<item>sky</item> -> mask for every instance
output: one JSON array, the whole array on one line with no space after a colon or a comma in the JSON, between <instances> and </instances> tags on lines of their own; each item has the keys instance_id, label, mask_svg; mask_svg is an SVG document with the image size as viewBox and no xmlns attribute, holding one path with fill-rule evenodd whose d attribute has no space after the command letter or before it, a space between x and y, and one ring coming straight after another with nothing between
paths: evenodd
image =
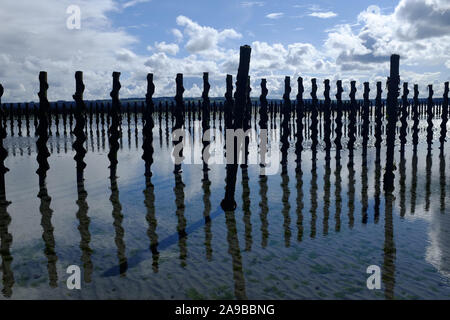
<instances>
[{"instance_id":1,"label":"sky","mask_svg":"<svg viewBox=\"0 0 450 320\"><path fill-rule=\"evenodd\" d=\"M284 92L284 76L291 76L292 100L297 93L296 77L303 76L307 94L313 77L318 79L320 98L323 92L323 79L330 79L335 93L335 80L342 79L347 97L351 80L357 80L358 97L362 96L363 82L369 81L372 89L370 96L375 97L375 81L385 81L389 71L389 56L394 53L401 54L400 67L401 80L412 84L417 83L422 97L427 95L426 85L433 84L436 97L442 96L444 82L449 80L450 62L450 0L383 0L307 1L293 0L271 1L207 0L44 0L3 0L0 9L0 81L6 90L1 102L37 101L39 88L38 75L42 69L48 72L49 100L71 100L75 89L74 73L79 70L84 72L85 100L109 98L113 71L120 71L122 87L120 97L145 97L147 73L153 73L156 87L155 96L175 96L175 78L177 73L184 73L185 97L201 97L203 72L210 72L211 97L224 96L226 74L236 75L239 61L239 47L248 43L252 48L250 69L252 96L260 96L260 80L266 77L270 98L280 98ZM80 11L79 28L67 27L75 21L70 6L76 6Z\"/></svg>"}]
</instances>

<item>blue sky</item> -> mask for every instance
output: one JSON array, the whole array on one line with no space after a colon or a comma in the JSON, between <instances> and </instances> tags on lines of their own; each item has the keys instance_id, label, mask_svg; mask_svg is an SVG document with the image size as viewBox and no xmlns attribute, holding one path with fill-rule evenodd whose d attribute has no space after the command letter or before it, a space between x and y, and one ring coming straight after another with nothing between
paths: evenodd
<instances>
[{"instance_id":1,"label":"blue sky","mask_svg":"<svg viewBox=\"0 0 450 320\"><path fill-rule=\"evenodd\" d=\"M356 24L358 14L374 3L373 1L357 0L333 1L308 1L288 0L278 1L198 0L186 1L172 0L160 1L155 0L136 4L121 11L110 14L114 25L125 29L130 33L137 36L141 41L135 48L137 52L144 54L148 43L156 41L175 41L170 29L177 27L176 18L180 15L186 16L200 24L218 29L232 28L242 34L243 38L229 42L228 46L232 47L257 40L266 42L287 44L297 42L309 42L317 46L322 45L327 37L326 30L343 23ZM393 11L398 1L375 1L384 13L389 13ZM309 15L315 12L334 12L337 16L330 18L320 18ZM279 19L271 19L266 16L275 13L282 13ZM180 54L187 54L182 48ZM122 1L123 4L131 1Z\"/></svg>"},{"instance_id":2,"label":"blue sky","mask_svg":"<svg viewBox=\"0 0 450 320\"><path fill-rule=\"evenodd\" d=\"M74 90L74 73L78 70L84 71L85 99L103 99L109 97L112 71L121 71L121 97L145 97L147 72L154 73L156 88L155 96L174 96L176 72L185 75L185 96L198 97L202 93L202 72L210 72L211 96L224 96L226 74L236 75L239 57L239 46L245 44L252 45L251 76L254 96L258 96L260 79L267 78L270 98L282 97L284 76L291 76L293 86L292 97L296 95L295 78L302 75L307 91L312 77L318 78L320 98L323 79L343 80L344 89L348 89L351 80L357 80L359 98L363 81L369 81L374 89L376 81L385 81L389 71L389 56L393 53L401 54L401 80L413 84L418 82L422 97L426 95L426 85L434 84L436 96L442 94L443 82L447 81L450 68L450 0L311 1L289 0L278 1L202 0L181 1L177 0L45 0L2 0L1 23L8 27L0 28L0 81L5 88L3 102L37 101L39 70L47 70L50 87L48 95L51 100L70 100ZM79 29L68 29L67 22L71 15L66 9L72 5L78 6L81 12Z\"/></svg>"}]
</instances>

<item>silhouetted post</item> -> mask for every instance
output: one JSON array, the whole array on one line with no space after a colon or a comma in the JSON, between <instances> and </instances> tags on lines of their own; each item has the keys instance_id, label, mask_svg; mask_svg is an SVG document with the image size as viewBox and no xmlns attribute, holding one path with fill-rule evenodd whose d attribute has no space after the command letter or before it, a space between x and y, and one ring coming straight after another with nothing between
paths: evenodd
<instances>
[{"instance_id":1,"label":"silhouetted post","mask_svg":"<svg viewBox=\"0 0 450 320\"><path fill-rule=\"evenodd\" d=\"M84 159L87 150L83 147L86 140L86 136L84 131L85 121L85 114L86 108L85 104L83 100L83 93L85 89L85 86L83 82L83 74L80 70L75 73L76 87L76 91L72 98L75 100L76 105L75 110L75 116L76 124L74 130L74 134L76 138L75 142L73 144L73 148L77 154L73 157L76 162L77 174L77 179L78 183L83 182L83 171L86 166Z\"/></svg>"},{"instance_id":2,"label":"silhouetted post","mask_svg":"<svg viewBox=\"0 0 450 320\"><path fill-rule=\"evenodd\" d=\"M353 156L354 146L356 139L355 135L356 133L356 126L357 108L356 97L355 97L357 89L356 88L356 81L351 81L351 90L349 95L350 99L349 121L348 128L348 135L349 139L348 143L349 155L350 161L353 161Z\"/></svg>"},{"instance_id":3,"label":"silhouetted post","mask_svg":"<svg viewBox=\"0 0 450 320\"><path fill-rule=\"evenodd\" d=\"M47 81L47 72L41 71L39 75L40 86L40 90L38 94L39 98L39 123L36 132L38 138L36 142L37 150L37 161L39 166L36 172L39 175L40 185L45 184L46 173L49 169L49 165L47 159L50 155L47 146L47 142L49 137L48 132L48 113L50 106L47 97L48 84Z\"/></svg>"},{"instance_id":4,"label":"silhouetted post","mask_svg":"<svg viewBox=\"0 0 450 320\"><path fill-rule=\"evenodd\" d=\"M419 110L419 105L420 107L419 100L419 93L418 86L416 83L414 86L414 91L413 106L412 110L413 124L413 135L412 133L413 143L414 149L416 149L418 142L418 138L419 130L418 126L420 121L419 118L420 117Z\"/></svg>"},{"instance_id":5,"label":"silhouetted post","mask_svg":"<svg viewBox=\"0 0 450 320\"><path fill-rule=\"evenodd\" d=\"M183 86L183 74L177 74L176 79L176 93L175 100L176 104L175 111L175 124L173 127L173 131L181 130L184 123L184 109L183 94L185 90ZM184 158L183 153L183 148L181 147L177 155L174 154L175 158L175 162L174 173L176 174L180 173L181 169L181 164ZM178 141L173 142L175 147L174 151L178 149L179 144L183 145L183 136L180 136Z\"/></svg>"},{"instance_id":6,"label":"silhouetted post","mask_svg":"<svg viewBox=\"0 0 450 320\"><path fill-rule=\"evenodd\" d=\"M386 143L387 147L386 154L386 165L384 177L384 188L385 192L392 192L394 188L394 161L395 141L396 131L397 113L399 90L400 77L399 72L399 65L400 55L391 55L390 76L387 83L388 90L387 99L387 134Z\"/></svg>"},{"instance_id":7,"label":"silhouetted post","mask_svg":"<svg viewBox=\"0 0 450 320\"><path fill-rule=\"evenodd\" d=\"M29 103L25 103L25 119L26 123L27 137L31 136L30 135L30 116L29 111L30 113L29 107Z\"/></svg>"},{"instance_id":8,"label":"silhouetted post","mask_svg":"<svg viewBox=\"0 0 450 320\"><path fill-rule=\"evenodd\" d=\"M301 170L301 153L303 150L303 129L304 107L303 95L304 91L303 82L303 77L298 77L297 81L298 87L298 93L296 97L297 98L296 109L296 142L295 146L296 162L296 171Z\"/></svg>"},{"instance_id":9,"label":"silhouetted post","mask_svg":"<svg viewBox=\"0 0 450 320\"><path fill-rule=\"evenodd\" d=\"M281 159L282 169L282 173L285 173L287 170L287 159L289 144L288 138L290 133L289 132L289 124L291 107L290 94L291 90L290 81L290 77L285 77L285 88L283 98L283 118L281 128L282 128L281 143L282 144L281 149L282 158Z\"/></svg>"},{"instance_id":10,"label":"silhouetted post","mask_svg":"<svg viewBox=\"0 0 450 320\"><path fill-rule=\"evenodd\" d=\"M154 105L152 97L155 91L155 86L153 82L153 74L149 73L147 76L147 84L146 103L146 107L143 111L144 124L143 131L143 146L142 144L143 153L142 158L145 162L145 177L152 177L151 167L153 160L153 153L154 151L152 143L153 143L153 133L154 123L152 115L154 110Z\"/></svg>"},{"instance_id":11,"label":"silhouetted post","mask_svg":"<svg viewBox=\"0 0 450 320\"><path fill-rule=\"evenodd\" d=\"M203 75L203 85L202 100L203 98L202 105L202 130L203 136L202 143L203 147L202 150L203 170L204 174L209 170L207 162L209 160L204 158L205 151L208 147L210 143L209 141L210 139L209 128L210 130L210 101L209 97L210 85L208 79L208 74L206 71Z\"/></svg>"},{"instance_id":12,"label":"silhouetted post","mask_svg":"<svg viewBox=\"0 0 450 320\"><path fill-rule=\"evenodd\" d=\"M22 110L21 105L19 102L17 105L17 120L18 132L18 136L21 137L22 135Z\"/></svg>"},{"instance_id":13,"label":"silhouetted post","mask_svg":"<svg viewBox=\"0 0 450 320\"><path fill-rule=\"evenodd\" d=\"M442 105L441 116L442 120L440 126L441 130L440 131L440 149L443 154L444 149L444 145L446 141L447 124L448 118L449 108L448 104L449 104L448 96L449 92L449 81L445 82L445 87L443 97L443 101Z\"/></svg>"},{"instance_id":14,"label":"silhouetted post","mask_svg":"<svg viewBox=\"0 0 450 320\"><path fill-rule=\"evenodd\" d=\"M119 149L119 118L120 104L119 95L119 91L121 87L120 80L120 72L113 72L112 76L113 78L113 82L112 91L109 93L112 99L111 110L111 125L108 132L109 136L109 140L110 150L108 154L108 158L110 162L110 178L115 180L118 160L117 159L117 153Z\"/></svg>"},{"instance_id":15,"label":"silhouetted post","mask_svg":"<svg viewBox=\"0 0 450 320\"><path fill-rule=\"evenodd\" d=\"M251 89L252 91L250 84L250 76L248 76L247 81L246 102L244 109L243 128L244 132L248 132L248 131L251 127L251 112L252 104L250 95ZM241 168L247 168L248 164L248 160L249 148L250 137L246 135L245 134L244 141L244 163L241 164Z\"/></svg>"},{"instance_id":16,"label":"silhouetted post","mask_svg":"<svg viewBox=\"0 0 450 320\"><path fill-rule=\"evenodd\" d=\"M330 160L331 140L331 109L330 86L330 82L328 79L324 80L324 95L325 101L323 106L324 108L324 138L326 154L326 160Z\"/></svg>"},{"instance_id":17,"label":"silhouetted post","mask_svg":"<svg viewBox=\"0 0 450 320\"><path fill-rule=\"evenodd\" d=\"M3 126L3 118L5 115L5 111L3 106L1 102L1 97L3 96L4 90L3 86L0 83L0 206L6 205L6 196L5 179L5 175L9 170L4 164L5 159L7 158L8 154L7 150L3 147L3 141L7 135L6 131Z\"/></svg>"},{"instance_id":18,"label":"silhouetted post","mask_svg":"<svg viewBox=\"0 0 450 320\"><path fill-rule=\"evenodd\" d=\"M432 150L433 137L433 96L434 92L432 86L433 85L428 85L429 93L429 95L427 101L427 110L426 108L427 116L427 135L426 140L427 138L428 151Z\"/></svg>"},{"instance_id":19,"label":"silhouetted post","mask_svg":"<svg viewBox=\"0 0 450 320\"><path fill-rule=\"evenodd\" d=\"M375 103L375 146L378 152L381 147L382 139L382 84L381 82L377 82L377 91Z\"/></svg>"},{"instance_id":20,"label":"silhouetted post","mask_svg":"<svg viewBox=\"0 0 450 320\"><path fill-rule=\"evenodd\" d=\"M312 143L311 147L313 159L315 159L317 150L318 140L318 109L317 88L316 80L314 77L312 80L311 78L312 85L311 98L312 96L311 115L311 123L310 127Z\"/></svg>"},{"instance_id":21,"label":"silhouetted post","mask_svg":"<svg viewBox=\"0 0 450 320\"><path fill-rule=\"evenodd\" d=\"M342 95L343 91L342 82L343 81L339 80L336 83L337 88L337 92L335 96L337 101L336 102L336 116L335 120L336 124L335 130L336 136L334 141L336 148L336 160L339 161L340 159L340 152L342 149L342 145L341 141L342 135L342 130L343 124L342 120L343 110Z\"/></svg>"},{"instance_id":22,"label":"silhouetted post","mask_svg":"<svg viewBox=\"0 0 450 320\"><path fill-rule=\"evenodd\" d=\"M407 135L407 131L408 103L408 96L409 92L408 88L408 84L406 81L403 85L402 105L401 112L400 120L401 124L400 134L401 148L401 152L404 153L404 147L407 141L406 137Z\"/></svg>"},{"instance_id":23,"label":"silhouetted post","mask_svg":"<svg viewBox=\"0 0 450 320\"><path fill-rule=\"evenodd\" d=\"M251 46L241 46L240 51L240 59L237 78L235 100L236 98L236 103L234 115L234 130L241 129L243 128L244 109L246 104L247 90L248 86L247 85L249 70L251 50ZM238 166L239 152L241 145L237 146L236 139L230 142L228 138L226 143L234 148L234 153L231 160L230 157L230 152L227 151L226 180L226 185L225 196L221 203L221 207L226 211L231 211L236 208L235 195L236 178ZM227 150L231 151L229 147Z\"/></svg>"},{"instance_id":24,"label":"silhouetted post","mask_svg":"<svg viewBox=\"0 0 450 320\"><path fill-rule=\"evenodd\" d=\"M367 147L369 138L370 114L370 106L369 93L370 91L369 82L365 82L364 84L364 88L363 99L364 99L362 112L362 117L363 123L362 130L363 142L362 140L363 154L363 159L367 154Z\"/></svg>"},{"instance_id":25,"label":"silhouetted post","mask_svg":"<svg viewBox=\"0 0 450 320\"><path fill-rule=\"evenodd\" d=\"M260 166L265 168L266 162L266 158L268 138L267 126L268 118L268 110L267 105L268 107L267 96L268 92L266 79L261 79L261 84L260 107L259 110L260 118L259 122L260 132Z\"/></svg>"},{"instance_id":26,"label":"silhouetted post","mask_svg":"<svg viewBox=\"0 0 450 320\"><path fill-rule=\"evenodd\" d=\"M226 87L224 112L225 128L230 130L233 126L233 116L234 110L233 112L234 107L233 94L233 84L232 75L227 75L226 78Z\"/></svg>"}]
</instances>

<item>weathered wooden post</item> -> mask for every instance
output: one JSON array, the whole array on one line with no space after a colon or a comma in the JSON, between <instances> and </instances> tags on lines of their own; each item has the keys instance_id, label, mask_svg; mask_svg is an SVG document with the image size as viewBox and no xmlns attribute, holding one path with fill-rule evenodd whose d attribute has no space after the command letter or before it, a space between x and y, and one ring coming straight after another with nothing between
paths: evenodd
<instances>
[{"instance_id":1,"label":"weathered wooden post","mask_svg":"<svg viewBox=\"0 0 450 320\"><path fill-rule=\"evenodd\" d=\"M444 145L446 141L447 123L448 119L449 107L449 101L448 97L449 91L449 83L448 80L445 84L441 114L442 122L441 120L440 129L441 127L440 134L440 148L442 154L444 150Z\"/></svg>"},{"instance_id":2,"label":"weathered wooden post","mask_svg":"<svg viewBox=\"0 0 450 320\"><path fill-rule=\"evenodd\" d=\"M259 109L260 121L259 119L260 135L260 148L259 146L260 154L260 166L263 168L266 164L266 158L268 138L268 130L267 132L268 127L267 122L268 124L268 105L267 98L268 92L266 79L261 79L261 84L260 107Z\"/></svg>"},{"instance_id":3,"label":"weathered wooden post","mask_svg":"<svg viewBox=\"0 0 450 320\"><path fill-rule=\"evenodd\" d=\"M433 102L433 98L434 90L433 92L433 87L430 83L428 86L429 91L429 95L427 101L427 107L426 111L427 115L427 135L426 139L427 139L428 150L429 152L432 148L433 140L433 106L434 106Z\"/></svg>"},{"instance_id":4,"label":"weathered wooden post","mask_svg":"<svg viewBox=\"0 0 450 320\"><path fill-rule=\"evenodd\" d=\"M37 150L37 161L39 166L36 172L39 175L40 185L45 184L46 173L49 169L49 165L47 159L50 155L47 146L47 142L49 137L48 132L48 113L50 106L47 97L47 91L49 87L47 81L47 72L41 71L39 75L40 86L40 90L38 94L39 98L39 115L38 113L39 123L36 132L38 138L36 142Z\"/></svg>"},{"instance_id":5,"label":"weathered wooden post","mask_svg":"<svg viewBox=\"0 0 450 320\"><path fill-rule=\"evenodd\" d=\"M297 81L298 87L298 92L296 98L297 102L296 103L296 142L295 146L296 162L296 171L301 170L301 153L303 150L303 130L304 108L303 94L304 92L303 81L303 77L298 77Z\"/></svg>"},{"instance_id":6,"label":"weathered wooden post","mask_svg":"<svg viewBox=\"0 0 450 320\"><path fill-rule=\"evenodd\" d=\"M312 80L311 78L312 85L311 98L312 96L311 115L311 123L310 127L312 143L311 147L313 159L315 159L317 150L318 140L318 109L317 88L316 80L314 77Z\"/></svg>"},{"instance_id":7,"label":"weathered wooden post","mask_svg":"<svg viewBox=\"0 0 450 320\"><path fill-rule=\"evenodd\" d=\"M418 127L420 120L420 114L419 109L420 105L419 100L419 93L418 86L416 83L414 86L413 109L412 107L413 126L412 130L413 132L412 137L414 149L418 148L417 147L418 141L419 127Z\"/></svg>"},{"instance_id":8,"label":"weathered wooden post","mask_svg":"<svg viewBox=\"0 0 450 320\"><path fill-rule=\"evenodd\" d=\"M403 86L402 104L400 120L401 124L400 134L401 148L401 152L404 153L404 148L407 141L406 136L407 136L407 132L408 104L408 96L409 92L408 87L408 83L404 81Z\"/></svg>"},{"instance_id":9,"label":"weathered wooden post","mask_svg":"<svg viewBox=\"0 0 450 320\"><path fill-rule=\"evenodd\" d=\"M154 153L153 144L153 133L154 123L152 114L154 110L154 105L152 97L155 91L155 86L153 82L153 74L149 73L147 76L147 84L146 103L146 107L143 112L144 123L143 132L143 146L142 144L143 153L142 158L145 162L145 176L149 178L152 176L151 167L153 160L153 151Z\"/></svg>"},{"instance_id":10,"label":"weathered wooden post","mask_svg":"<svg viewBox=\"0 0 450 320\"><path fill-rule=\"evenodd\" d=\"M350 108L348 118L349 116L348 132L349 142L348 140L349 158L352 163L353 159L354 146L356 139L355 135L356 133L356 124L357 110L357 106L356 97L355 97L357 89L356 88L356 81L351 81L351 90L349 95L350 99Z\"/></svg>"},{"instance_id":11,"label":"weathered wooden post","mask_svg":"<svg viewBox=\"0 0 450 320\"><path fill-rule=\"evenodd\" d=\"M281 156L282 174L286 173L287 169L287 158L289 146L289 142L288 139L290 132L289 128L289 124L291 108L290 94L291 90L290 81L290 77L285 77L285 88L283 96L283 118L281 126L282 131L281 140Z\"/></svg>"},{"instance_id":12,"label":"weathered wooden post","mask_svg":"<svg viewBox=\"0 0 450 320\"><path fill-rule=\"evenodd\" d=\"M330 160L331 140L331 109L330 86L330 81L331 80L328 79L324 80L324 99L325 99L323 107L325 109L323 110L324 116L324 137L326 156L326 160Z\"/></svg>"},{"instance_id":13,"label":"weathered wooden post","mask_svg":"<svg viewBox=\"0 0 450 320\"><path fill-rule=\"evenodd\" d=\"M382 116L383 118L382 110L383 106L382 105L382 82L378 81L380 82L377 82L377 91L375 103L375 146L378 152L381 147L382 139Z\"/></svg>"},{"instance_id":14,"label":"weathered wooden post","mask_svg":"<svg viewBox=\"0 0 450 320\"><path fill-rule=\"evenodd\" d=\"M175 100L176 104L175 111L175 124L173 127L173 132L181 130L184 123L184 117L183 111L184 109L183 94L185 90L183 86L183 76L180 72L176 77L176 93ZM182 145L183 143L183 136L181 135L180 137L176 137L180 140L174 142L174 152L175 162L174 173L179 174L181 170L181 164L184 158ZM180 145L181 147L176 155L175 152L179 147Z\"/></svg>"},{"instance_id":15,"label":"weathered wooden post","mask_svg":"<svg viewBox=\"0 0 450 320\"><path fill-rule=\"evenodd\" d=\"M0 83L0 206L7 205L6 198L5 175L9 170L4 164L4 162L8 155L8 151L4 148L3 141L7 135L6 131L3 126L3 118L5 115L5 111L1 101L2 95L3 97L4 89Z\"/></svg>"},{"instance_id":16,"label":"weathered wooden post","mask_svg":"<svg viewBox=\"0 0 450 320\"><path fill-rule=\"evenodd\" d=\"M370 91L369 82L364 82L364 88L363 99L364 99L362 111L362 118L363 122L362 129L363 142L362 140L363 154L363 158L368 155L367 154L367 147L369 138L370 114L370 106L369 93Z\"/></svg>"},{"instance_id":17,"label":"weathered wooden post","mask_svg":"<svg viewBox=\"0 0 450 320\"><path fill-rule=\"evenodd\" d=\"M205 156L205 151L208 147L210 143L210 136L209 132L210 126L210 102L209 95L210 87L208 75L208 72L203 72L203 81L202 104L202 132L203 136L202 143L203 146L202 151L203 169L203 173L207 175L207 171L209 170L207 162L209 160L204 158L204 154Z\"/></svg>"},{"instance_id":18,"label":"weathered wooden post","mask_svg":"<svg viewBox=\"0 0 450 320\"><path fill-rule=\"evenodd\" d=\"M396 132L397 114L399 90L400 79L399 70L399 64L400 56L395 54L391 56L390 75L387 82L388 91L387 98L387 132L386 143L387 147L386 154L386 165L384 177L384 188L385 192L390 193L394 190L394 162L395 140Z\"/></svg>"},{"instance_id":19,"label":"weathered wooden post","mask_svg":"<svg viewBox=\"0 0 450 320\"><path fill-rule=\"evenodd\" d=\"M336 102L336 116L335 120L336 124L335 131L336 136L334 140L334 141L336 148L336 160L339 161L340 159L340 152L342 149L342 145L341 141L342 137L342 133L343 121L342 123L343 110L342 95L343 91L342 82L341 80L337 80L336 84L337 90L337 92L335 96L337 101Z\"/></svg>"},{"instance_id":20,"label":"weathered wooden post","mask_svg":"<svg viewBox=\"0 0 450 320\"><path fill-rule=\"evenodd\" d=\"M74 130L74 134L76 138L75 142L73 144L73 148L76 153L73 159L76 161L77 175L77 182L79 183L83 181L83 172L86 166L84 159L87 150L83 147L86 140L86 136L84 131L86 106L83 100L83 95L85 88L83 81L83 74L80 70L75 73L76 87L76 91L73 97L76 103L75 110L75 116L76 124Z\"/></svg>"},{"instance_id":21,"label":"weathered wooden post","mask_svg":"<svg viewBox=\"0 0 450 320\"><path fill-rule=\"evenodd\" d=\"M225 128L230 130L233 126L234 101L233 98L233 84L232 75L227 75L226 78L226 87L224 112Z\"/></svg>"},{"instance_id":22,"label":"weathered wooden post","mask_svg":"<svg viewBox=\"0 0 450 320\"><path fill-rule=\"evenodd\" d=\"M111 125L108 132L109 136L108 138L110 147L110 150L108 154L108 158L110 162L110 178L115 180L118 160L117 159L117 153L119 149L119 123L120 125L119 118L120 104L119 95L119 91L121 87L120 80L120 72L113 72L112 76L113 78L113 82L112 91L109 93L112 99L111 112Z\"/></svg>"},{"instance_id":23,"label":"weathered wooden post","mask_svg":"<svg viewBox=\"0 0 450 320\"><path fill-rule=\"evenodd\" d=\"M244 110L246 103L247 92L248 85L247 85L250 63L251 47L247 45L240 47L240 59L237 78L235 100L236 98L236 103L234 115L233 133L238 129L243 129L243 124ZM231 148L227 147L226 184L225 196L221 203L221 207L226 211L232 211L236 208L235 195L236 178L238 166L239 152L241 145L239 145L238 147L233 135L233 141L227 138L226 144L232 146ZM237 139L240 143L242 143L241 139Z\"/></svg>"}]
</instances>

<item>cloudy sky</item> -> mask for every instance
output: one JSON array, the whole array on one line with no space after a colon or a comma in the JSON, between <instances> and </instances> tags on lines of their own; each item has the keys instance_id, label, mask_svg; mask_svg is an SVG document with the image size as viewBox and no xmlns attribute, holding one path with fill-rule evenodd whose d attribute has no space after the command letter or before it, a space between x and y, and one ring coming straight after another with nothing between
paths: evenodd
<instances>
[{"instance_id":1,"label":"cloudy sky","mask_svg":"<svg viewBox=\"0 0 450 320\"><path fill-rule=\"evenodd\" d=\"M401 54L401 80L419 84L424 96L427 84L434 84L436 96L442 94L443 82L449 80L450 62L450 0L383 0L307 1L293 0L271 1L207 0L44 0L2 0L0 12L0 81L6 89L2 102L37 101L39 70L47 70L50 87L48 94L50 100L70 100L74 91L74 71L84 70L86 88L85 99L109 98L112 71L121 71L121 97L144 97L146 88L146 73L151 72L155 74L156 96L175 96L175 75L180 72L185 74L185 96L201 96L202 72L210 72L211 84L211 96L223 96L226 73L235 75L237 71L239 46L248 43L252 48L251 72L253 95L258 97L260 78L268 78L269 97L281 97L284 76L304 76L308 90L311 77L319 78L319 91L323 91L322 80L328 78L332 80L342 79L347 88L350 80L358 80L360 95L363 81L370 81L374 97L375 81L387 79L389 54L396 53ZM69 29L67 7L77 5L81 12L81 29ZM292 92L293 99L297 91L295 87Z\"/></svg>"}]
</instances>

